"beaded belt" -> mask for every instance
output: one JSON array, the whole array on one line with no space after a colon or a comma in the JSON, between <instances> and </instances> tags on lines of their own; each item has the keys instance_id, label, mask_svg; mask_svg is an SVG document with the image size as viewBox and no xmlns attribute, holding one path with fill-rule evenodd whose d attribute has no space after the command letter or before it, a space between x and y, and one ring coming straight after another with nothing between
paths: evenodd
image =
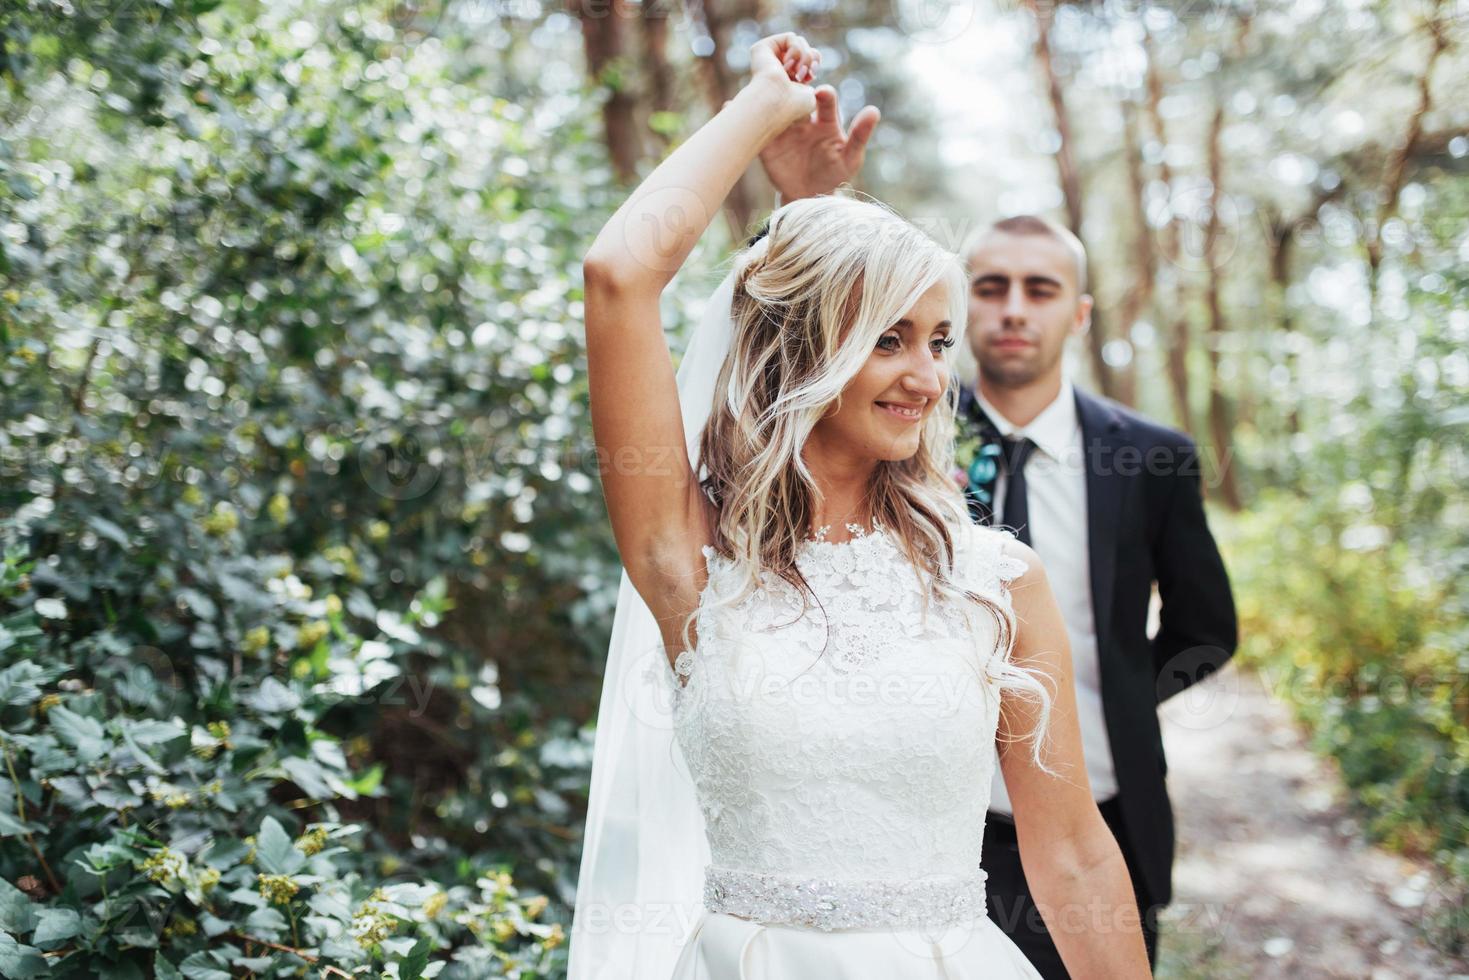
<instances>
[{"instance_id":1,"label":"beaded belt","mask_svg":"<svg viewBox=\"0 0 1469 980\"><path fill-rule=\"evenodd\" d=\"M986 913L985 871L978 868L968 875L937 875L911 880L832 878L809 878L709 866L705 870L703 903L710 911L726 913L770 925L792 925L825 930L875 928L929 928L969 921Z\"/></svg>"}]
</instances>

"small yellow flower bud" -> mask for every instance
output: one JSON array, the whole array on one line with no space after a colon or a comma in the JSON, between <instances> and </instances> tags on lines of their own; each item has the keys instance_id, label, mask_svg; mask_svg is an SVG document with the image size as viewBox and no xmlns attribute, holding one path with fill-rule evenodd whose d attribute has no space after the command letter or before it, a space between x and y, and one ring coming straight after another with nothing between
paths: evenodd
<instances>
[{"instance_id":1,"label":"small yellow flower bud","mask_svg":"<svg viewBox=\"0 0 1469 980\"><path fill-rule=\"evenodd\" d=\"M258 879L259 893L273 904L286 904L299 892L299 885L286 875L270 874L259 874Z\"/></svg>"}]
</instances>

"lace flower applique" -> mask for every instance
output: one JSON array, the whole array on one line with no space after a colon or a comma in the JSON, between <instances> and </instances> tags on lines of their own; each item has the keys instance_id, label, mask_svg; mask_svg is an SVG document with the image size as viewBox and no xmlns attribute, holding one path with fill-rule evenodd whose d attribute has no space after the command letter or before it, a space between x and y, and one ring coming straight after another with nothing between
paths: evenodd
<instances>
[{"instance_id":1,"label":"lace flower applique","mask_svg":"<svg viewBox=\"0 0 1469 980\"><path fill-rule=\"evenodd\" d=\"M975 533L981 536L984 543L979 552L981 567L979 578L989 589L1008 601L1009 595L1008 585L1029 570L1029 565L1025 560L1008 552L1004 546L1008 540L1017 540L1013 532L1007 529L976 526Z\"/></svg>"},{"instance_id":2,"label":"lace flower applique","mask_svg":"<svg viewBox=\"0 0 1469 980\"><path fill-rule=\"evenodd\" d=\"M823 543L830 544L834 542L827 542L826 537L832 525L826 524L816 529L806 540L813 543ZM860 524L849 522L844 525L854 538L860 538L867 537L870 532ZM880 529L881 525L874 519L874 529Z\"/></svg>"},{"instance_id":3,"label":"lace flower applique","mask_svg":"<svg viewBox=\"0 0 1469 980\"><path fill-rule=\"evenodd\" d=\"M996 574L1001 582L1008 583L1025 574L1029 570L1029 566L1023 559L1007 553L1001 548L996 567Z\"/></svg>"}]
</instances>

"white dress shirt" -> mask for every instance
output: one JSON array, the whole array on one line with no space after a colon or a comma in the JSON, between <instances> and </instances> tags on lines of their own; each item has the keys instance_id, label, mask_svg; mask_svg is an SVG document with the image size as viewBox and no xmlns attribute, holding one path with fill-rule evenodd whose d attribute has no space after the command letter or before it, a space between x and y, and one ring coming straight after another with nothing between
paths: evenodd
<instances>
[{"instance_id":1,"label":"white dress shirt","mask_svg":"<svg viewBox=\"0 0 1469 980\"><path fill-rule=\"evenodd\" d=\"M979 405L1004 436L1029 437L1037 446L1025 466L1030 544L1042 562L1066 624L1073 664L1078 716L1086 768L1094 798L1101 803L1116 795L1118 788L1102 703L1099 659L1091 592L1085 461L1083 439L1070 378L1064 378L1058 396L1027 426L1017 427L976 390ZM1013 816L1013 810L1000 769L996 769L989 809ZM1007 475L1002 472L996 482L994 497L996 524L1003 518ZM1029 742L1015 742L1009 751L1032 752Z\"/></svg>"}]
</instances>

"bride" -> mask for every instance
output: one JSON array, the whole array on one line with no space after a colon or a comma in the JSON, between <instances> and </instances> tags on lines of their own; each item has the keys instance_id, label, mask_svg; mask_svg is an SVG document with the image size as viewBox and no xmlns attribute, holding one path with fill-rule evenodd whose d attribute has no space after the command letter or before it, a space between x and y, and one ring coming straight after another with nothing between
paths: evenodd
<instances>
[{"instance_id":1,"label":"bride","mask_svg":"<svg viewBox=\"0 0 1469 980\"><path fill-rule=\"evenodd\" d=\"M644 180L597 237L583 263L592 420L608 509L625 570L598 723L587 829L571 939L570 980L889 980L896 977L1035 979L1041 976L987 913L980 847L994 766L1000 765L1012 801L1027 879L1071 977L1136 978L1150 972L1124 858L1093 800L1083 763L1066 631L1038 558L1005 531L973 525L952 473L955 404L950 352L965 328L966 280L960 261L880 204L832 195L792 202L772 214L768 234L736 256L675 376L660 321L659 299L743 171L771 140L812 113L818 55L802 37L786 32L753 45L751 82Z\"/></svg>"}]
</instances>

